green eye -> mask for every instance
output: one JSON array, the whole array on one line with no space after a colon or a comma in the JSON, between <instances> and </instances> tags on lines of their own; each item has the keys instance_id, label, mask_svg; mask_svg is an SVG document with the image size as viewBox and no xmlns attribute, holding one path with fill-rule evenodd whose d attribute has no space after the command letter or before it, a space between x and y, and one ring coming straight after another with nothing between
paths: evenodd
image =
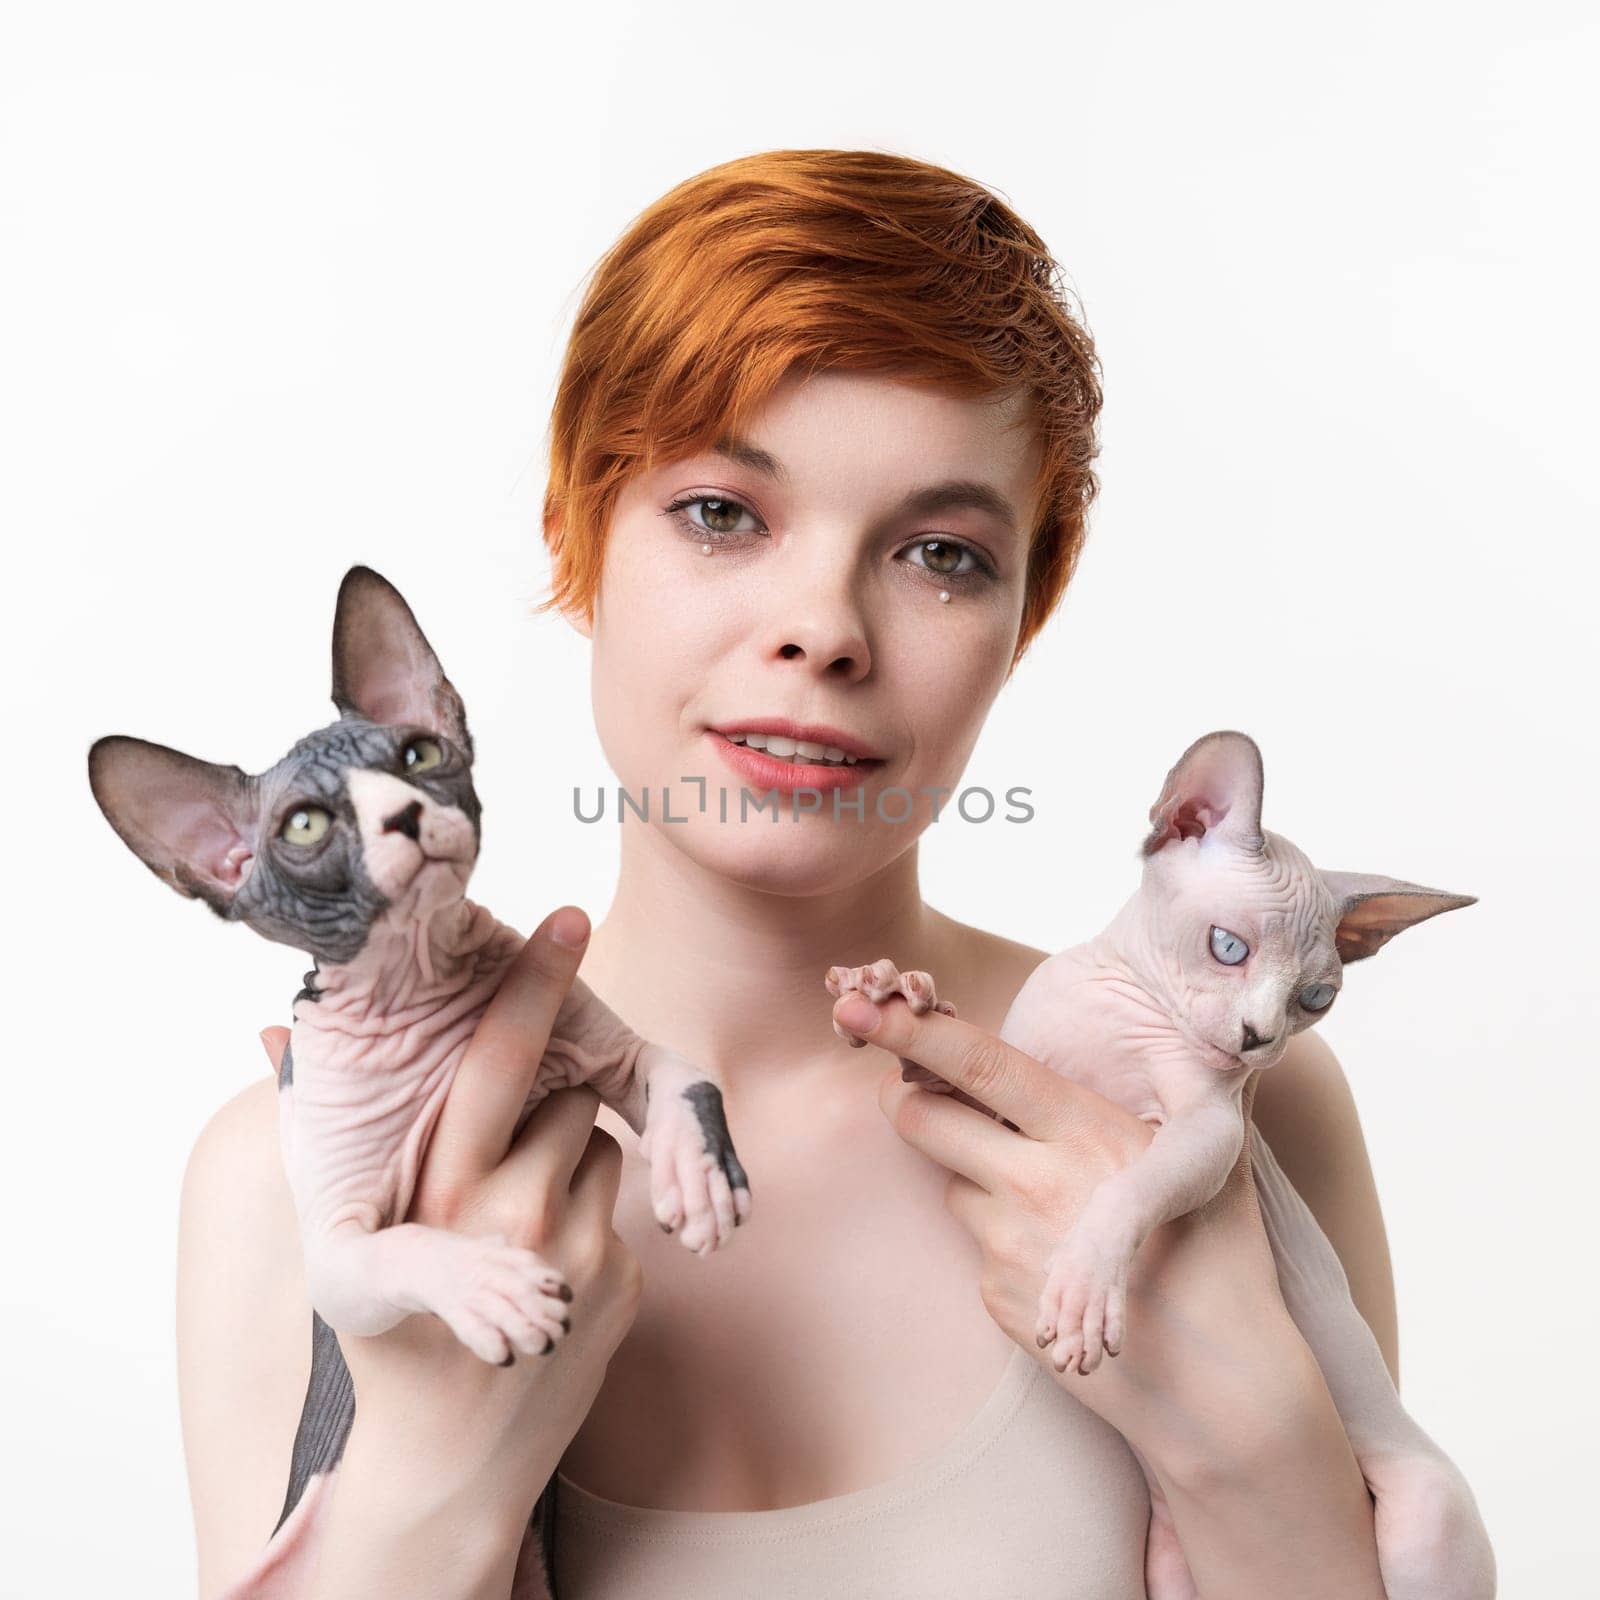
<instances>
[{"instance_id":1,"label":"green eye","mask_svg":"<svg viewBox=\"0 0 1600 1600\"><path fill-rule=\"evenodd\" d=\"M434 739L420 738L407 743L403 755L403 762L407 772L418 772L428 770L441 764L444 758L442 747Z\"/></svg>"},{"instance_id":2,"label":"green eye","mask_svg":"<svg viewBox=\"0 0 1600 1600\"><path fill-rule=\"evenodd\" d=\"M280 838L296 844L307 845L318 843L327 833L333 821L330 813L319 806L302 806L293 811L285 821L280 831Z\"/></svg>"}]
</instances>

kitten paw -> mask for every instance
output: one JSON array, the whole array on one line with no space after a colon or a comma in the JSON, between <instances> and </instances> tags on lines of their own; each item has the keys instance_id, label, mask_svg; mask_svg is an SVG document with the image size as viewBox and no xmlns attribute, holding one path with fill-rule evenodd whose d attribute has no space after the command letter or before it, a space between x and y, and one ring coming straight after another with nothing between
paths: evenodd
<instances>
[{"instance_id":1,"label":"kitten paw","mask_svg":"<svg viewBox=\"0 0 1600 1600\"><path fill-rule=\"evenodd\" d=\"M547 1354L570 1327L571 1288L559 1271L533 1251L510 1244L503 1235L467 1236L437 1231L440 1242L431 1251L429 1282L419 1288L419 1295L469 1349L490 1365L509 1366L519 1352L525 1355Z\"/></svg>"},{"instance_id":2,"label":"kitten paw","mask_svg":"<svg viewBox=\"0 0 1600 1600\"><path fill-rule=\"evenodd\" d=\"M736 1154L727 1127L720 1088L702 1075L693 1075L691 1081L666 1083L667 1074L657 1074L650 1079L651 1092L640 1150L650 1162L653 1211L662 1230L677 1233L681 1244L702 1257L725 1245L736 1228L748 1220L752 1207L748 1178Z\"/></svg>"},{"instance_id":3,"label":"kitten paw","mask_svg":"<svg viewBox=\"0 0 1600 1600\"><path fill-rule=\"evenodd\" d=\"M1126 1329L1126 1288L1133 1250L1123 1239L1080 1221L1047 1262L1046 1282L1040 1298L1036 1342L1041 1349L1054 1345L1050 1358L1058 1373L1073 1368L1082 1376L1095 1370L1104 1354L1119 1354Z\"/></svg>"},{"instance_id":4,"label":"kitten paw","mask_svg":"<svg viewBox=\"0 0 1600 1600\"><path fill-rule=\"evenodd\" d=\"M904 996L914 1014L920 1015L930 1010L952 1017L957 1014L953 1003L939 999L933 977L924 971L899 972L892 960L885 958L865 967L829 967L824 980L827 991L837 999L848 993L858 992L878 1005L896 993ZM951 1093L953 1086L924 1067L902 1058L902 1077L904 1081L920 1083L933 1092ZM854 1047L861 1047L867 1041L852 1034L835 1020L834 1032Z\"/></svg>"}]
</instances>

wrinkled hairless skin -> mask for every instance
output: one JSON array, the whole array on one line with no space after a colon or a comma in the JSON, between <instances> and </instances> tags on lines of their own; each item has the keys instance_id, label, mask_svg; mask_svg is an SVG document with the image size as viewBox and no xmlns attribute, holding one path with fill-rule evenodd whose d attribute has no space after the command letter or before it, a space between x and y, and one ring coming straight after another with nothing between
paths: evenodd
<instances>
[{"instance_id":1,"label":"wrinkled hairless skin","mask_svg":"<svg viewBox=\"0 0 1600 1600\"><path fill-rule=\"evenodd\" d=\"M1373 1334L1355 1305L1339 1257L1244 1112L1245 1083L1281 1060L1289 1038L1327 1015L1349 962L1367 958L1404 928L1475 900L1384 877L1318 870L1289 840L1260 828L1263 772L1259 747L1243 733L1219 730L1196 741L1173 767L1150 814L1141 885L1104 932L1041 963L1019 991L1001 1027L1002 1040L1130 1110L1157 1130L1141 1156L1100 1183L1048 1264L1035 1339L1058 1370L1089 1374L1129 1336L1125 1290L1132 1258L1153 1229L1204 1204L1221 1188L1248 1135L1256 1187L1286 1306L1316 1356L1372 1494L1382 1576L1389 1600L1493 1600L1496 1564L1471 1490L1454 1464L1404 1410ZM831 967L824 982L832 996L858 990L876 1003L900 993L915 1012L956 1013L927 972L901 972L887 959L865 967ZM1145 1577L1151 1600L1195 1600L1197 1593L1156 1478L1141 1456L1153 1498ZM924 1067L903 1060L903 1077L975 1103ZM836 1021L840 1037L862 1044Z\"/></svg>"},{"instance_id":2,"label":"wrinkled hairless skin","mask_svg":"<svg viewBox=\"0 0 1600 1600\"><path fill-rule=\"evenodd\" d=\"M399 592L370 568L352 567L340 586L333 637L333 697L340 719L300 740L280 762L256 777L123 735L99 739L89 752L90 785L114 829L160 878L220 915L313 955L278 1074L279 1121L285 1168L296 1209L313 1312L313 1364L279 1523L257 1563L226 1592L229 1600L303 1595L331 1482L355 1413L350 1380L335 1334L378 1335L415 1312L434 1312L482 1360L501 1365L551 1351L582 1309L559 1270L528 1248L405 1222L424 1151L476 1025L525 940L464 895L479 850L481 809L471 778L473 748L462 703ZM727 1132L720 1087L706 1071L637 1035L576 978L561 1006L515 1132L552 1090L586 1083L641 1136L657 1221L700 1256L721 1247L750 1213L750 1188ZM539 1565L527 1542L549 1532L544 1495L525 1541L518 1583L534 1583Z\"/></svg>"}]
</instances>

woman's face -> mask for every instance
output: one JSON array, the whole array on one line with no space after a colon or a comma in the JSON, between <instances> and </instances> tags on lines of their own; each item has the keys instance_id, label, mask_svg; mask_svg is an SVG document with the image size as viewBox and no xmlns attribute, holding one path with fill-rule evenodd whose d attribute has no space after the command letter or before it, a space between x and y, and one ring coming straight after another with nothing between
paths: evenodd
<instances>
[{"instance_id":1,"label":"woman's face","mask_svg":"<svg viewBox=\"0 0 1600 1600\"><path fill-rule=\"evenodd\" d=\"M737 440L634 476L619 497L609 534L593 620L592 702L602 746L621 784L640 807L649 791L649 828L706 867L745 885L790 894L815 894L857 883L907 848L952 794L929 796L923 789L955 790L992 700L1007 675L1020 624L1038 442L1021 396L979 400L942 395L892 378L837 372L786 380ZM742 741L762 734L775 745L769 755ZM622 826L646 826L630 811Z\"/></svg>"}]
</instances>

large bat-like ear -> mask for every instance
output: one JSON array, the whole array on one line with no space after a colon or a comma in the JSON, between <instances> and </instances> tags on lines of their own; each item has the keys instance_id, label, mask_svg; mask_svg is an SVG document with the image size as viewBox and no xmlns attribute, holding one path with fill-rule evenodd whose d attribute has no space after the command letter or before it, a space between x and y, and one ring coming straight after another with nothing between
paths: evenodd
<instances>
[{"instance_id":1,"label":"large bat-like ear","mask_svg":"<svg viewBox=\"0 0 1600 1600\"><path fill-rule=\"evenodd\" d=\"M1141 855L1150 857L1171 840L1214 836L1246 851L1260 851L1264 844L1260 826L1264 768L1259 748L1250 737L1238 731L1222 730L1205 735L1192 744L1167 775L1161 794L1150 810L1151 831L1141 846Z\"/></svg>"},{"instance_id":2,"label":"large bat-like ear","mask_svg":"<svg viewBox=\"0 0 1600 1600\"><path fill-rule=\"evenodd\" d=\"M1437 914L1474 904L1477 897L1453 894L1378 875L1325 871L1320 874L1332 893L1341 912L1335 940L1341 961L1347 963L1371 956L1396 934Z\"/></svg>"},{"instance_id":3,"label":"large bat-like ear","mask_svg":"<svg viewBox=\"0 0 1600 1600\"><path fill-rule=\"evenodd\" d=\"M88 755L89 780L96 799L114 829L155 874L181 894L202 899L225 918L254 857L260 818L256 782L237 767L211 764L160 745L115 734L96 740Z\"/></svg>"},{"instance_id":4,"label":"large bat-like ear","mask_svg":"<svg viewBox=\"0 0 1600 1600\"><path fill-rule=\"evenodd\" d=\"M332 646L332 699L342 715L355 715L381 725L415 724L443 734L471 759L473 752L462 699L448 679L404 598L394 586L372 569L357 565L346 573L338 594Z\"/></svg>"}]
</instances>

